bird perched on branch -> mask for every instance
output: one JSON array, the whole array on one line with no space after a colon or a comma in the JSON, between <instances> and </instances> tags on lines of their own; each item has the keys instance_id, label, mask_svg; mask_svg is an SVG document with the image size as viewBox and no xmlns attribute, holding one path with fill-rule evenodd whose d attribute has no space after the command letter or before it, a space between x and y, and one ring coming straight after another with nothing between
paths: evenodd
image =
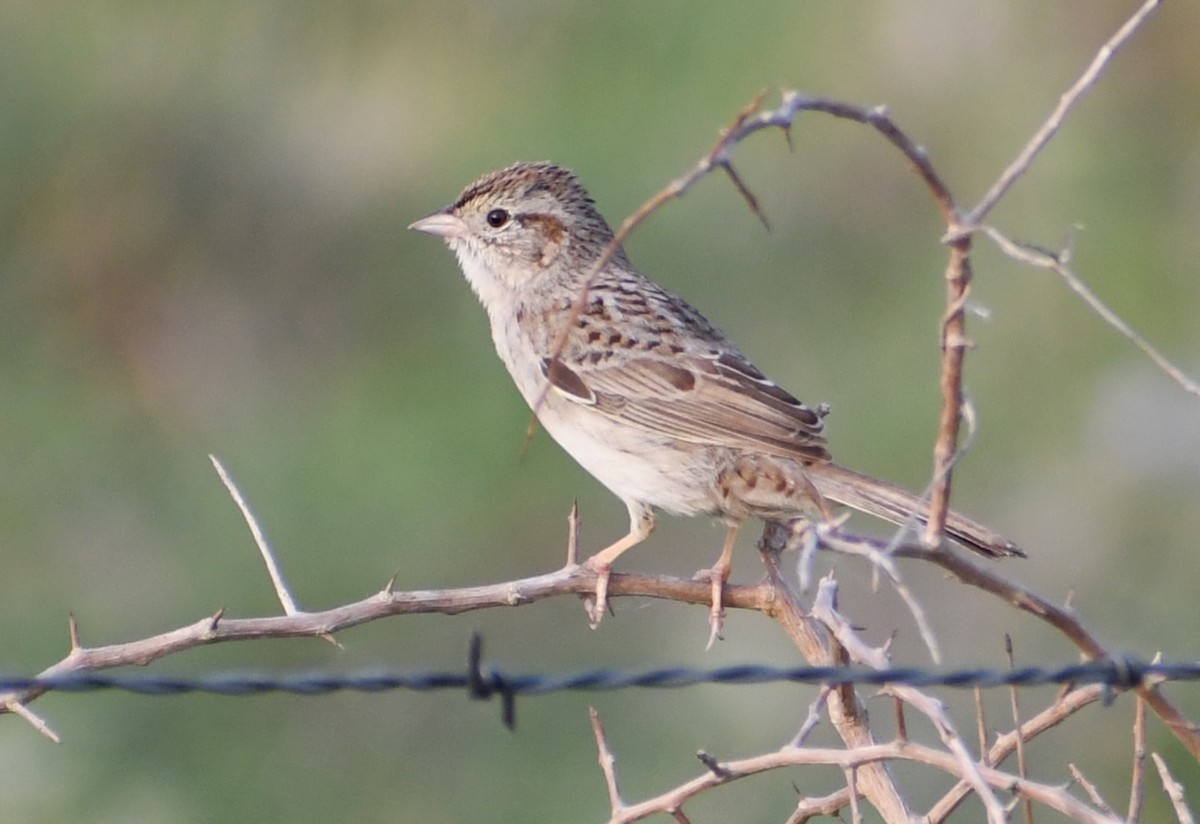
<instances>
[{"instance_id":1,"label":"bird perched on branch","mask_svg":"<svg viewBox=\"0 0 1200 824\"><path fill-rule=\"evenodd\" d=\"M626 535L584 562L598 575L592 622L598 623L607 605L607 589L613 561L652 533L656 508L680 515L708 514L723 517L729 527L721 554L707 574L712 584L711 641L719 636L722 617L721 597L739 527L751 516L778 522L831 519L831 503L843 504L900 525L926 511L918 497L891 484L833 464L822 429L827 407L811 408L767 378L701 312L639 273L620 248L595 272L591 272L615 235L574 173L550 163L519 163L486 175L469 185L452 205L413 223L410 228L444 238L487 312L497 352L543 427L574 459L625 503L631 524ZM956 513L950 513L944 531L956 542L989 558L1024 554L992 530Z\"/></svg>"}]
</instances>

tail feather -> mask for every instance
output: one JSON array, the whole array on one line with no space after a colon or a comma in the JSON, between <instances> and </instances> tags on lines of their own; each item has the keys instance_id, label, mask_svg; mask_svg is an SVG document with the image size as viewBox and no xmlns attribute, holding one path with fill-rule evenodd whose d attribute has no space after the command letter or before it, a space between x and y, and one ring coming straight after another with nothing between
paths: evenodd
<instances>
[{"instance_id":1,"label":"tail feather","mask_svg":"<svg viewBox=\"0 0 1200 824\"><path fill-rule=\"evenodd\" d=\"M809 476L824 497L902 526L915 512L918 520L924 523L928 516L928 504L906 490L881 480L849 470L831 463L807 466ZM949 538L969 549L989 557L1026 556L1021 549L993 530L951 510L946 520L945 532Z\"/></svg>"}]
</instances>

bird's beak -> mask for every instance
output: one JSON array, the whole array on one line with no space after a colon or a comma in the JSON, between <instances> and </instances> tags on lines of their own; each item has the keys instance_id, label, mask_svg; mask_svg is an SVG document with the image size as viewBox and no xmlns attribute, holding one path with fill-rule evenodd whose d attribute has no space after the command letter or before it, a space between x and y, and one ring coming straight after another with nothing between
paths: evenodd
<instances>
[{"instance_id":1,"label":"bird's beak","mask_svg":"<svg viewBox=\"0 0 1200 824\"><path fill-rule=\"evenodd\" d=\"M446 210L442 210L429 215L410 224L408 228L414 230L445 238L457 238L466 233L467 226L462 219Z\"/></svg>"}]
</instances>

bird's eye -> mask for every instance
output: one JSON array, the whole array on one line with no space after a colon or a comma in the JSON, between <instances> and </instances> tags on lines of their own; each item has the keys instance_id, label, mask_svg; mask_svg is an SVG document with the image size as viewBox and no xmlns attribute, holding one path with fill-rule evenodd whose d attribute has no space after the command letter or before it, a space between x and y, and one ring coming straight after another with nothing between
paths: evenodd
<instances>
[{"instance_id":1,"label":"bird's eye","mask_svg":"<svg viewBox=\"0 0 1200 824\"><path fill-rule=\"evenodd\" d=\"M486 221L492 228L499 228L505 225L510 219L509 211L497 208L490 211L486 216Z\"/></svg>"}]
</instances>

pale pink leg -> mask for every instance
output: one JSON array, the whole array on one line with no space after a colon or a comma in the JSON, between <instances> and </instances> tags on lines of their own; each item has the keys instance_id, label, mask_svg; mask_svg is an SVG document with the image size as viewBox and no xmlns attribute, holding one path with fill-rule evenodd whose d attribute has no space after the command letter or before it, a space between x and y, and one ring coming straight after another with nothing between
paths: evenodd
<instances>
[{"instance_id":1,"label":"pale pink leg","mask_svg":"<svg viewBox=\"0 0 1200 824\"><path fill-rule=\"evenodd\" d=\"M598 574L594 603L587 608L589 619L593 628L598 626L608 606L607 592L613 562L627 550L645 540L654 529L654 513L649 507L636 503L627 503L630 516L630 530L627 535L589 558L583 565Z\"/></svg>"},{"instance_id":2,"label":"pale pink leg","mask_svg":"<svg viewBox=\"0 0 1200 824\"><path fill-rule=\"evenodd\" d=\"M716 640L723 638L722 634L724 613L723 604L723 588L728 579L730 572L732 552L742 524L737 522L729 527L722 552L716 563L710 569L699 572L697 577L708 577L712 587L712 602L709 619L711 631L706 649L711 649Z\"/></svg>"}]
</instances>

